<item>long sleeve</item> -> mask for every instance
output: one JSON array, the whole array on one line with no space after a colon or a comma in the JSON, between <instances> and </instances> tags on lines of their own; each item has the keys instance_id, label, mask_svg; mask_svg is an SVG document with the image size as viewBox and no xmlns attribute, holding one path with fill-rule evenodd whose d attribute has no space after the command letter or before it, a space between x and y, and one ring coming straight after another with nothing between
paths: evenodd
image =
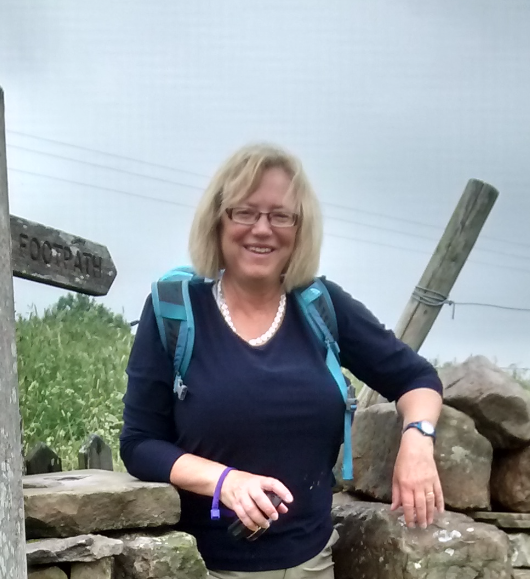
<instances>
[{"instance_id":1,"label":"long sleeve","mask_svg":"<svg viewBox=\"0 0 530 579\"><path fill-rule=\"evenodd\" d=\"M391 330L386 329L364 305L353 298L338 285L325 280L336 311L339 333L339 341L341 364L353 373L356 377L390 401L397 400L408 391L418 388L430 388L442 394L443 388L435 369L430 363L397 338Z\"/></svg>"},{"instance_id":2,"label":"long sleeve","mask_svg":"<svg viewBox=\"0 0 530 579\"><path fill-rule=\"evenodd\" d=\"M128 385L124 399L124 425L120 440L120 454L129 473L143 480L165 482L169 482L170 472L174 462L185 452L174 444L176 437L173 410L174 405L172 388L173 374L171 359L164 350L159 334L150 296L144 307L127 367Z\"/></svg>"}]
</instances>

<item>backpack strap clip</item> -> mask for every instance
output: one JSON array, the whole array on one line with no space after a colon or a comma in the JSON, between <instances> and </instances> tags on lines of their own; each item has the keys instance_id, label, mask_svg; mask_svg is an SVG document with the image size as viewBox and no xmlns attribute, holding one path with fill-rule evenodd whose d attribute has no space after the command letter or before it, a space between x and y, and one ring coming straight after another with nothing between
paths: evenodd
<instances>
[{"instance_id":1,"label":"backpack strap clip","mask_svg":"<svg viewBox=\"0 0 530 579\"><path fill-rule=\"evenodd\" d=\"M177 396L178 400L183 401L186 396L188 391L188 387L184 383L180 375L177 374L175 378L173 390L174 394Z\"/></svg>"}]
</instances>

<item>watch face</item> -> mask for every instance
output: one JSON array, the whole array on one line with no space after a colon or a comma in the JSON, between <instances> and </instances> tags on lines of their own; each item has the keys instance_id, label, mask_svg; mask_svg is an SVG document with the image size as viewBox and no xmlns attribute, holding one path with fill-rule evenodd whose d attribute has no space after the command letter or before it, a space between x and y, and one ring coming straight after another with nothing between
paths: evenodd
<instances>
[{"instance_id":1,"label":"watch face","mask_svg":"<svg viewBox=\"0 0 530 579\"><path fill-rule=\"evenodd\" d=\"M420 424L421 430L426 433L425 434L429 435L433 435L435 431L434 427L430 422L426 421L421 421Z\"/></svg>"}]
</instances>

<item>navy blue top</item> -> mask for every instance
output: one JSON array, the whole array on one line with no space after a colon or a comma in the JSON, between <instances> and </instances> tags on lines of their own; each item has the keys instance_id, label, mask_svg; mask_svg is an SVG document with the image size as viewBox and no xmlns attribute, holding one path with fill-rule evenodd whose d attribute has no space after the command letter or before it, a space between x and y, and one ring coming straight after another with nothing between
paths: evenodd
<instances>
[{"instance_id":1,"label":"navy blue top","mask_svg":"<svg viewBox=\"0 0 530 579\"><path fill-rule=\"evenodd\" d=\"M168 482L172 465L183 453L192 453L244 471L276 478L285 484L294 497L288 513L272 524L269 530L254 542L233 539L226 531L231 519L210 520L211 498L181 490L182 512L177 528L194 535L207 567L216 570L254 571L290 568L312 558L324 547L331 533L332 472L343 436L344 404L340 392L325 363L325 349L313 334L293 297L288 294L284 320L273 338L263 346L252 347L229 328L218 309L209 284L191 284L190 291L196 326L194 350L185 380L189 390L184 401L174 399L172 362L162 346L150 298L146 301L127 368L128 385L124 400L124 426L121 438L121 456L129 472L142 480ZM342 364L361 380L390 400L396 400L407 391L420 387L431 388L441 393L442 387L433 367L382 326L366 308L335 284L326 281L337 314Z\"/></svg>"}]
</instances>

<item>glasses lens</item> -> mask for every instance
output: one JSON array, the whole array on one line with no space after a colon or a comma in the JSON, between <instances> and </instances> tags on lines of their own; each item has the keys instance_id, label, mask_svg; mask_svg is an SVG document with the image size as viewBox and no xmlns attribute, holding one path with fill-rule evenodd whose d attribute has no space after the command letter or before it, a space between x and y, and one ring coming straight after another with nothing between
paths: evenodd
<instances>
[{"instance_id":1,"label":"glasses lens","mask_svg":"<svg viewBox=\"0 0 530 579\"><path fill-rule=\"evenodd\" d=\"M272 226L279 227L288 227L294 225L296 219L295 214L287 212L270 212L270 222Z\"/></svg>"},{"instance_id":2,"label":"glasses lens","mask_svg":"<svg viewBox=\"0 0 530 579\"><path fill-rule=\"evenodd\" d=\"M258 213L257 211L249 208L233 208L232 211L232 220L238 223L248 225L253 224L257 221Z\"/></svg>"}]
</instances>

